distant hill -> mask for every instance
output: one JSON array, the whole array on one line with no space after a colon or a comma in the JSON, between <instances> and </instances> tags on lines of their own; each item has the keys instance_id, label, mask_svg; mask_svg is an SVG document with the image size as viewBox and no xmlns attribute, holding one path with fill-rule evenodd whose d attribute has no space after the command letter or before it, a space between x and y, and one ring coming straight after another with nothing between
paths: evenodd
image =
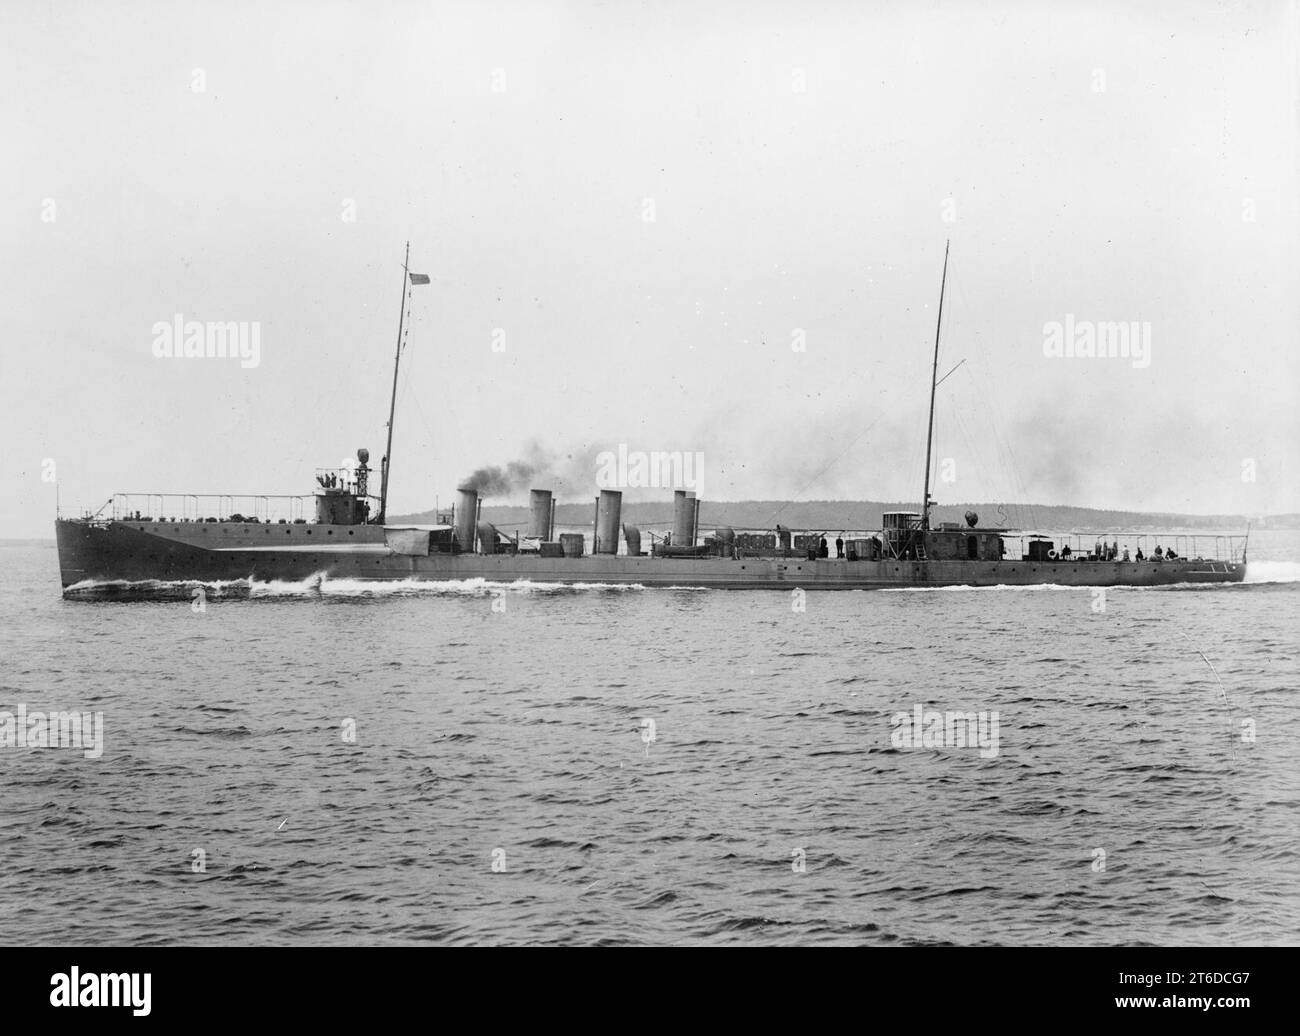
<instances>
[{"instance_id":1,"label":"distant hill","mask_svg":"<svg viewBox=\"0 0 1300 1036\"><path fill-rule=\"evenodd\" d=\"M1014 529L1038 529L1092 532L1158 530L1241 531L1250 520L1256 527L1300 529L1300 514L1280 515L1261 519L1229 514L1197 515L1093 509L1060 505L976 504L936 505L932 510L933 522L962 522L966 510L978 512L981 526ZM727 524L737 528L771 529L777 522L791 528L824 531L844 529L877 529L883 511L920 511L918 502L846 501L819 500L796 502L774 500L722 501L704 500L701 509L701 528ZM623 522L647 527L672 525L672 502L625 502L622 513ZM484 504L482 517L506 531L528 523L528 507ZM594 515L594 502L557 504L556 524L566 526L591 525ZM434 511L392 516L390 523L432 523L437 519Z\"/></svg>"}]
</instances>

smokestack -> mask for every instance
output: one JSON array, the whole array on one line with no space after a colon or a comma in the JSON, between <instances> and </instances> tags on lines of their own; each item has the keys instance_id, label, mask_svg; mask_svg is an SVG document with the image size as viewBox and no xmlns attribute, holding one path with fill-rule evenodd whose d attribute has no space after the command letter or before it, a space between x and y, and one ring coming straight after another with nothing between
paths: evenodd
<instances>
[{"instance_id":1,"label":"smokestack","mask_svg":"<svg viewBox=\"0 0 1300 1036\"><path fill-rule=\"evenodd\" d=\"M545 540L549 540L549 530L552 501L552 494L550 490L532 489L530 493L530 522L527 536Z\"/></svg>"},{"instance_id":2,"label":"smokestack","mask_svg":"<svg viewBox=\"0 0 1300 1036\"><path fill-rule=\"evenodd\" d=\"M619 528L621 513L621 492L616 490L602 490L598 499L597 514L597 535L594 553L603 554L617 554L619 542Z\"/></svg>"},{"instance_id":3,"label":"smokestack","mask_svg":"<svg viewBox=\"0 0 1300 1036\"><path fill-rule=\"evenodd\" d=\"M699 523L698 502L695 493L683 490L676 490L674 496L674 516L672 540L674 546L694 546L698 541L698 527Z\"/></svg>"},{"instance_id":4,"label":"smokestack","mask_svg":"<svg viewBox=\"0 0 1300 1036\"><path fill-rule=\"evenodd\" d=\"M461 551L467 553L474 551L474 534L478 508L478 498L475 490L461 486L455 513L455 537Z\"/></svg>"},{"instance_id":5,"label":"smokestack","mask_svg":"<svg viewBox=\"0 0 1300 1036\"><path fill-rule=\"evenodd\" d=\"M688 501L688 493L684 490L677 490L674 494L674 511L672 535L673 546L693 544L693 537L694 517L692 507L692 501Z\"/></svg>"}]
</instances>

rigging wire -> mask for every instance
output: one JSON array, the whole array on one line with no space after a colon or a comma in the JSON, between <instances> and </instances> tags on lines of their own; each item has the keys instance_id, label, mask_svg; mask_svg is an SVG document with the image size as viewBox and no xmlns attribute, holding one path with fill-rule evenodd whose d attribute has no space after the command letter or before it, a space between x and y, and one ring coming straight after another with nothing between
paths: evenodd
<instances>
[{"instance_id":1,"label":"rigging wire","mask_svg":"<svg viewBox=\"0 0 1300 1036\"><path fill-rule=\"evenodd\" d=\"M1015 524L1024 527L1027 516L1032 524L1034 519L1033 508L1028 503L1029 495L1005 429L1005 422L999 406L1001 398L993 389L985 375L987 362L968 364L968 371L980 400L985 404L990 416L990 429L994 442L994 467L1000 471L991 471L990 490L997 492L993 482L1003 482L1004 503L1009 503ZM958 304L963 310L967 309L967 301L960 272L953 280ZM983 459L982 454L976 451L973 455ZM959 413L956 421L962 422Z\"/></svg>"},{"instance_id":2,"label":"rigging wire","mask_svg":"<svg viewBox=\"0 0 1300 1036\"><path fill-rule=\"evenodd\" d=\"M805 484L795 495L795 499L786 502L771 515L771 520L775 525L775 519L792 504L804 502L798 499L805 491L832 467L840 461L881 419L877 416L842 450L838 453Z\"/></svg>"}]
</instances>

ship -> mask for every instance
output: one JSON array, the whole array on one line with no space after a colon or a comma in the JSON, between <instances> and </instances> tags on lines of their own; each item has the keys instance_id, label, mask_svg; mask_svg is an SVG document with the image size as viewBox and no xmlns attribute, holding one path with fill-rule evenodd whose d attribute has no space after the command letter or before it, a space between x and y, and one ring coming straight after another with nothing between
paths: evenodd
<instances>
[{"instance_id":1,"label":"ship","mask_svg":"<svg viewBox=\"0 0 1300 1036\"><path fill-rule=\"evenodd\" d=\"M556 500L551 489L531 488L527 527L510 535L482 518L482 501L473 486L461 486L454 506L429 523L388 522L387 515L398 381L411 288L431 280L411 271L409 241L402 273L402 296L385 451L379 464L379 494L373 495L369 450L359 449L353 464L316 471L312 493L286 496L115 493L99 510L71 518L56 516L56 542L64 596L164 585L294 582L327 580L514 583L803 591L1049 585L1072 587L1128 587L1241 582L1245 577L1249 527L1243 536L1144 536L1133 554L1115 538L1076 533L1061 538L980 525L978 514L966 511L965 522L932 522L931 469L940 339L949 254L945 247L931 376L924 485L920 509L884 512L878 524L836 536L833 556L826 531L788 528L750 529L701 525L701 500L688 489L674 489L672 529L659 536L622 521L622 491L604 488L594 500L590 545L586 531L556 532Z\"/></svg>"}]
</instances>

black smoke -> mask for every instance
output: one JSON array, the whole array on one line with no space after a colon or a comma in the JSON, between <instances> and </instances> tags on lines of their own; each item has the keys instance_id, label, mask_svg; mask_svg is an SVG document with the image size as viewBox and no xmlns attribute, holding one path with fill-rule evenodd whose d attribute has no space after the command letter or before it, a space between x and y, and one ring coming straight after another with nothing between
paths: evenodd
<instances>
[{"instance_id":1,"label":"black smoke","mask_svg":"<svg viewBox=\"0 0 1300 1036\"><path fill-rule=\"evenodd\" d=\"M484 498L505 497L520 490L527 489L539 472L539 467L527 461L512 461L504 466L487 466L479 468L460 482L461 488L472 489Z\"/></svg>"}]
</instances>

